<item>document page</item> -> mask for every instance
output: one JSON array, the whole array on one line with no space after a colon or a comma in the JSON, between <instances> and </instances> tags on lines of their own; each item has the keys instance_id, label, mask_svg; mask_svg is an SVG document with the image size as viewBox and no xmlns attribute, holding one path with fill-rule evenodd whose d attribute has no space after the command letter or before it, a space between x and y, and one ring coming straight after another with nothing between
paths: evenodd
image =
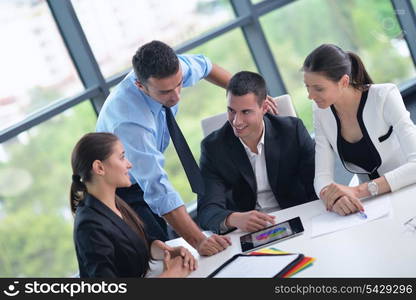
<instances>
[{"instance_id":1,"label":"document page","mask_svg":"<svg viewBox=\"0 0 416 300\"><path fill-rule=\"evenodd\" d=\"M312 230L311 237L313 238L322 235L341 230L354 226L366 223L385 216L388 216L392 209L390 197L389 195L382 195L384 196L368 199L362 201L365 211L366 218L358 212L347 216L341 216L333 212L324 212L312 218Z\"/></svg>"},{"instance_id":2,"label":"document page","mask_svg":"<svg viewBox=\"0 0 416 300\"><path fill-rule=\"evenodd\" d=\"M217 278L271 278L275 276L279 273L291 263L299 257L299 254L292 254L288 255L271 255L249 256L251 255L244 256L240 256L232 261L217 273L214 277Z\"/></svg>"}]
</instances>

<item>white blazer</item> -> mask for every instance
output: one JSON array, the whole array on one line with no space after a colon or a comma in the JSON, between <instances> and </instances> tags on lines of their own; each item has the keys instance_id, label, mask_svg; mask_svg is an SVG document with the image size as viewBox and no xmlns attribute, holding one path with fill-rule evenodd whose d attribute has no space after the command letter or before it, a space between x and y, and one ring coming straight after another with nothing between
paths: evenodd
<instances>
[{"instance_id":1,"label":"white blazer","mask_svg":"<svg viewBox=\"0 0 416 300\"><path fill-rule=\"evenodd\" d=\"M410 114L406 109L399 91L394 84L387 83L385 84L374 84L370 86L367 98L362 111L362 122L360 127L364 137L371 140L381 159L381 163L377 170L380 176L384 175L392 192L411 184L416 183L416 127L410 118ZM316 146L315 161L315 175L314 184L315 190L318 196L321 189L334 181L334 161L335 155L339 156L337 144L338 128L336 119L330 107L326 109L319 109L314 103L314 121ZM359 173L369 173L356 165L343 161L344 166L351 172L358 174L360 182L370 181L368 175Z\"/></svg>"}]
</instances>

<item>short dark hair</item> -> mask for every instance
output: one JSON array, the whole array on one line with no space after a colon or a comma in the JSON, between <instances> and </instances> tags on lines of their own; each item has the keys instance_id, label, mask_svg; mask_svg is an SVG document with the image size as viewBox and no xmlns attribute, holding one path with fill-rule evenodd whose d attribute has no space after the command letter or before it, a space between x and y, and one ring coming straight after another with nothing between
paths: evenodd
<instances>
[{"instance_id":1,"label":"short dark hair","mask_svg":"<svg viewBox=\"0 0 416 300\"><path fill-rule=\"evenodd\" d=\"M374 83L366 70L364 64L358 55L352 52L346 51L335 45L331 44L322 44L311 52L305 59L302 69L305 72L313 72L320 73L332 81L337 82L346 74L346 75L350 76L350 83L354 88L362 90L366 89L367 85Z\"/></svg>"},{"instance_id":2,"label":"short dark hair","mask_svg":"<svg viewBox=\"0 0 416 300\"><path fill-rule=\"evenodd\" d=\"M140 47L132 58L133 69L138 80L144 85L150 77L159 78L165 78L173 75L177 73L179 69L179 61L177 55L171 47L160 41L154 40Z\"/></svg>"},{"instance_id":3,"label":"short dark hair","mask_svg":"<svg viewBox=\"0 0 416 300\"><path fill-rule=\"evenodd\" d=\"M260 74L248 71L240 71L233 76L230 81L227 87L226 92L227 96L230 93L236 96L242 96L251 93L256 94L259 106L261 106L266 98L268 93L267 92L267 88L266 83L264 79Z\"/></svg>"}]
</instances>

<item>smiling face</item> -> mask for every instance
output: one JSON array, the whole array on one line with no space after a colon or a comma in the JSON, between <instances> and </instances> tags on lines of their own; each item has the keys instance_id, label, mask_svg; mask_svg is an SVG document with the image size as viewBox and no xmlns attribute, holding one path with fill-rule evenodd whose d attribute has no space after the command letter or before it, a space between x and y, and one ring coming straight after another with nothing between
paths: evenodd
<instances>
[{"instance_id":1,"label":"smiling face","mask_svg":"<svg viewBox=\"0 0 416 300\"><path fill-rule=\"evenodd\" d=\"M176 105L180 100L180 94L182 86L183 81L183 77L181 67L176 74L163 78L150 77L145 84L136 81L136 86L145 93L152 98L163 105L169 107Z\"/></svg>"},{"instance_id":2,"label":"smiling face","mask_svg":"<svg viewBox=\"0 0 416 300\"><path fill-rule=\"evenodd\" d=\"M128 174L129 170L132 166L125 156L124 148L121 142L117 141L113 146L113 150L110 156L102 162L104 173L104 180L110 185L117 187L127 187L131 186L130 178Z\"/></svg>"},{"instance_id":3,"label":"smiling face","mask_svg":"<svg viewBox=\"0 0 416 300\"><path fill-rule=\"evenodd\" d=\"M250 141L258 140L262 134L263 126L263 117L266 112L265 101L260 107L257 97L254 93L249 93L241 96L237 96L229 92L227 96L228 106L228 120L233 129L235 135L240 138L246 143Z\"/></svg>"},{"instance_id":4,"label":"smiling face","mask_svg":"<svg viewBox=\"0 0 416 300\"><path fill-rule=\"evenodd\" d=\"M308 98L315 101L315 102L319 108L324 109L336 103L338 99L342 96L344 88L348 87L349 83L349 79L348 75L345 75L337 82L330 80L322 74L314 72L304 72L304 82L308 92Z\"/></svg>"}]
</instances>

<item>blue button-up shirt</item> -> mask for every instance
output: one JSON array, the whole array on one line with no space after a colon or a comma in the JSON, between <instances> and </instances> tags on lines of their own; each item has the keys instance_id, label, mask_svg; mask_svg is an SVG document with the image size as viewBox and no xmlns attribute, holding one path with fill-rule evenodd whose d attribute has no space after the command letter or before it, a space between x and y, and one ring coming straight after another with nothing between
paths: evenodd
<instances>
[{"instance_id":1,"label":"blue button-up shirt","mask_svg":"<svg viewBox=\"0 0 416 300\"><path fill-rule=\"evenodd\" d=\"M99 115L95 131L113 133L118 136L125 148L126 156L133 166L130 170L130 176L133 183L138 183L144 193L144 199L153 212L161 216L183 205L182 199L172 186L164 169L164 163L165 159L163 153L169 144L170 138L166 123L165 110L161 104L144 93L135 86L136 76L132 70L115 88L104 103ZM178 55L183 74L183 87L193 86L200 80L206 77L211 71L212 65L209 59L202 55ZM171 108L174 115L176 115L178 108L178 104Z\"/></svg>"}]
</instances>

